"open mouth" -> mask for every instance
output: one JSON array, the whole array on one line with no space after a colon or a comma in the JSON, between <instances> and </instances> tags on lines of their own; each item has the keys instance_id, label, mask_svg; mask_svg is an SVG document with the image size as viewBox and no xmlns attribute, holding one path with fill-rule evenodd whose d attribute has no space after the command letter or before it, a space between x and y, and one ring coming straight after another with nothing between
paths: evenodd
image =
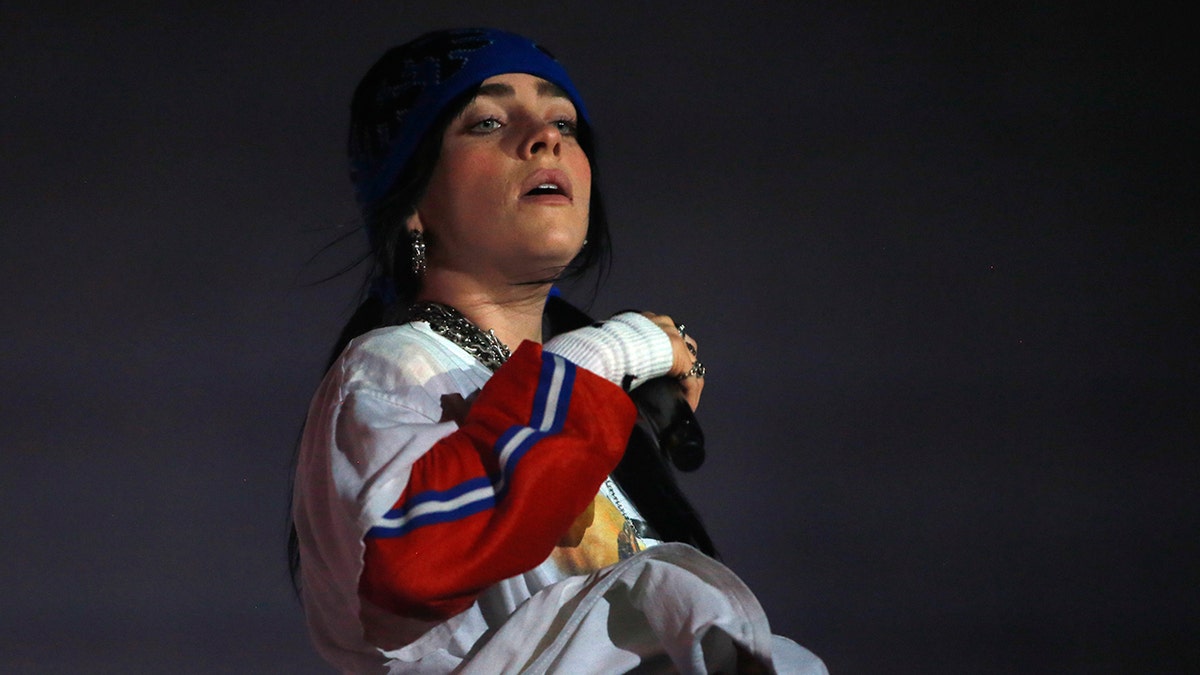
<instances>
[{"instance_id":1,"label":"open mouth","mask_svg":"<svg viewBox=\"0 0 1200 675\"><path fill-rule=\"evenodd\" d=\"M541 169L529 176L523 186L522 198L547 198L546 203L570 203L573 197L571 179L565 172L554 169Z\"/></svg>"},{"instance_id":2,"label":"open mouth","mask_svg":"<svg viewBox=\"0 0 1200 675\"><path fill-rule=\"evenodd\" d=\"M556 183L550 182L544 182L536 186L525 194L528 196L556 195L567 196L567 192Z\"/></svg>"}]
</instances>

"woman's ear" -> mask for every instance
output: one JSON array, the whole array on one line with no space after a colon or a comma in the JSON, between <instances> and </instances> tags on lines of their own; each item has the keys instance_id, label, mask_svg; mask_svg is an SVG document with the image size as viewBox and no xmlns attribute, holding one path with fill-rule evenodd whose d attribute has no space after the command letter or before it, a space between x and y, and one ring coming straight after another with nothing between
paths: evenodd
<instances>
[{"instance_id":1,"label":"woman's ear","mask_svg":"<svg viewBox=\"0 0 1200 675\"><path fill-rule=\"evenodd\" d=\"M405 228L408 233L419 232L424 233L424 226L421 220L420 214L416 209L405 221Z\"/></svg>"}]
</instances>

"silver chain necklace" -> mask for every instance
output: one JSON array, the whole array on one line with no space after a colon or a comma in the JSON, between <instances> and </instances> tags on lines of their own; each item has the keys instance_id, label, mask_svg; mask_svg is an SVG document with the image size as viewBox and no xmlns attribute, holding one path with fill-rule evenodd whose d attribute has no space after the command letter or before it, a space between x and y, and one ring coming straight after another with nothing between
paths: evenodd
<instances>
[{"instance_id":1,"label":"silver chain necklace","mask_svg":"<svg viewBox=\"0 0 1200 675\"><path fill-rule=\"evenodd\" d=\"M422 301L412 304L409 312L410 320L426 321L435 333L452 342L473 356L485 366L494 372L510 357L510 351L497 337L493 330L483 331L453 307L437 302Z\"/></svg>"}]
</instances>

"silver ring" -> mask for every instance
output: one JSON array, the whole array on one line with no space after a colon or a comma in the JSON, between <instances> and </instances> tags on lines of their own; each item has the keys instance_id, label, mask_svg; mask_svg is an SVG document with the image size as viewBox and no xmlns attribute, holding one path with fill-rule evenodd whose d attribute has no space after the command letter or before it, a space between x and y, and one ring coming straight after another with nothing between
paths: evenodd
<instances>
[{"instance_id":1,"label":"silver ring","mask_svg":"<svg viewBox=\"0 0 1200 675\"><path fill-rule=\"evenodd\" d=\"M706 367L697 359L693 364L690 370L685 373L680 379L684 379L688 377L704 378L706 373Z\"/></svg>"},{"instance_id":2,"label":"silver ring","mask_svg":"<svg viewBox=\"0 0 1200 675\"><path fill-rule=\"evenodd\" d=\"M698 355L696 347L687 341L686 325L676 322L675 327L679 333L684 342L685 346L691 355L695 357Z\"/></svg>"}]
</instances>

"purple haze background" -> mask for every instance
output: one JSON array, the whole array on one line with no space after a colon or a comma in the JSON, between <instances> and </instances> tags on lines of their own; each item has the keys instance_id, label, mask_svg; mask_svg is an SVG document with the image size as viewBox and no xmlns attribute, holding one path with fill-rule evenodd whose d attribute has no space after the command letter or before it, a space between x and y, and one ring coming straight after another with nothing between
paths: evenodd
<instances>
[{"instance_id":1,"label":"purple haze background","mask_svg":"<svg viewBox=\"0 0 1200 675\"><path fill-rule=\"evenodd\" d=\"M684 480L730 564L758 594L776 629L818 652L834 672L1179 672L1197 668L1198 415L1198 278L1196 81L1183 59L1195 49L1195 24L1170 7L1066 9L1067 2L981 7L871 3L604 3L344 3L295 2L13 3L0 9L0 186L5 278L0 285L0 418L1 670L8 672L327 672L310 648L284 569L285 511L291 449L329 347L354 302L361 271L316 284L362 252L342 150L350 91L384 49L431 28L487 23L529 34L558 54L582 89L599 128L600 171L615 230L616 267L592 308L598 315L633 306L673 314L698 336L710 374L700 415L710 442L708 465Z\"/></svg>"}]
</instances>

